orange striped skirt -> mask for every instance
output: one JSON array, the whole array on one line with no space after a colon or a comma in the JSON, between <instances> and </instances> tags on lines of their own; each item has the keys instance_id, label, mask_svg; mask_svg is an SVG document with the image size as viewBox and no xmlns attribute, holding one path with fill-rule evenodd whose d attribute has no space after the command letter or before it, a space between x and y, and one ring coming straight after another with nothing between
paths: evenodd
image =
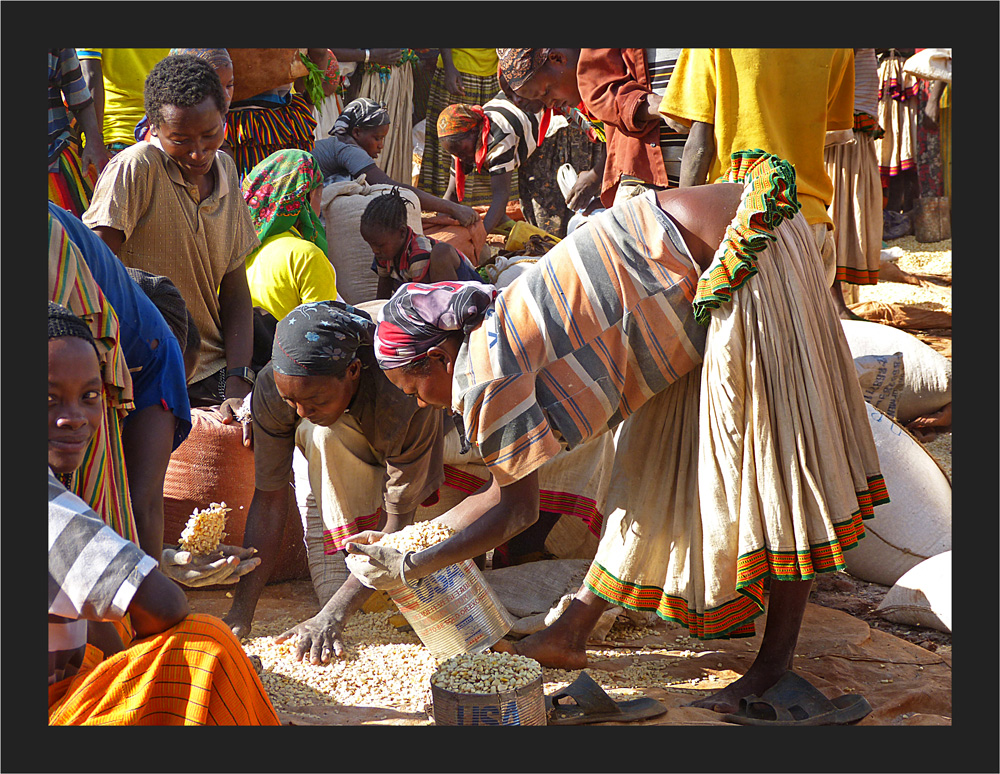
<instances>
[{"instance_id":1,"label":"orange striped skirt","mask_svg":"<svg viewBox=\"0 0 1000 774\"><path fill-rule=\"evenodd\" d=\"M88 644L83 665L78 673L49 687L49 725L280 725L280 721L256 673L229 627L214 616L195 614L163 633L137 641L122 651L104 660L99 650Z\"/></svg>"}]
</instances>

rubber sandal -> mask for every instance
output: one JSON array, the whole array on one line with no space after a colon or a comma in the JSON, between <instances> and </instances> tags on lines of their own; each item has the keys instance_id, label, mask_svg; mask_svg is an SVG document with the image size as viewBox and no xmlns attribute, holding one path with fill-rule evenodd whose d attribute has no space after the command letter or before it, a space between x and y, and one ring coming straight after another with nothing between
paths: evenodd
<instances>
[{"instance_id":1,"label":"rubber sandal","mask_svg":"<svg viewBox=\"0 0 1000 774\"><path fill-rule=\"evenodd\" d=\"M669 709L660 702L648 697L616 702L584 670L573 683L555 694L545 697L548 725L578 725L602 722L629 722L656 717L666 713ZM572 699L575 703L560 703L566 699Z\"/></svg>"},{"instance_id":2,"label":"rubber sandal","mask_svg":"<svg viewBox=\"0 0 1000 774\"><path fill-rule=\"evenodd\" d=\"M723 719L736 724L760 726L816 726L854 723L872 712L872 707L863 696L856 694L843 695L829 699L814 686L794 672L787 671L774 685L759 696L753 695L741 698L738 712L725 715Z\"/></svg>"}]
</instances>

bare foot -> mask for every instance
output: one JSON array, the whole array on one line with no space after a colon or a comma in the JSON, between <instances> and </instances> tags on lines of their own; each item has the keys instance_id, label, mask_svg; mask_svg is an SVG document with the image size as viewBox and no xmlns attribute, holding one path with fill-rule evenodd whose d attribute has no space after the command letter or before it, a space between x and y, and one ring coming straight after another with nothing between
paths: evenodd
<instances>
[{"instance_id":1,"label":"bare foot","mask_svg":"<svg viewBox=\"0 0 1000 774\"><path fill-rule=\"evenodd\" d=\"M751 668L745 675L719 691L705 698L691 702L685 706L704 708L721 713L732 713L738 711L740 699L752 695L758 696L775 684L784 672L772 673L759 670L755 673Z\"/></svg>"},{"instance_id":2,"label":"bare foot","mask_svg":"<svg viewBox=\"0 0 1000 774\"><path fill-rule=\"evenodd\" d=\"M584 669L587 665L587 657L586 650L575 646L553 633L551 628L547 628L516 642L502 640L492 647L493 651L514 653L535 659L544 667L572 670Z\"/></svg>"}]
</instances>

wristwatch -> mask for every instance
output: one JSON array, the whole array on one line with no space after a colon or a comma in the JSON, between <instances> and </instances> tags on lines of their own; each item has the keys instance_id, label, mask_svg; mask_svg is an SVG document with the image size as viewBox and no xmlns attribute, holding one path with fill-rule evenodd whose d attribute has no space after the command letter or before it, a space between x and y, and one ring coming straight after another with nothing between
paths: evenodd
<instances>
[{"instance_id":1,"label":"wristwatch","mask_svg":"<svg viewBox=\"0 0 1000 774\"><path fill-rule=\"evenodd\" d=\"M227 379L231 377L237 377L242 379L248 383L252 388L255 383L255 375L252 369L248 367L239 367L235 368L228 368L226 371L226 375Z\"/></svg>"}]
</instances>

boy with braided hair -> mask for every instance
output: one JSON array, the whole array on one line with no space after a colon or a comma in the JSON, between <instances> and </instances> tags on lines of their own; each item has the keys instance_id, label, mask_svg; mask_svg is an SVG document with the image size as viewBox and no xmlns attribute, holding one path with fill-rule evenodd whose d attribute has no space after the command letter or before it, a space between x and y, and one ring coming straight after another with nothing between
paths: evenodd
<instances>
[{"instance_id":1,"label":"boy with braided hair","mask_svg":"<svg viewBox=\"0 0 1000 774\"><path fill-rule=\"evenodd\" d=\"M416 232L407 224L406 207L412 204L399 193L398 187L375 198L367 205L360 222L360 233L375 254L371 269L379 275L377 299L388 299L399 286L407 282L482 281L470 259L450 244L434 240Z\"/></svg>"}]
</instances>

